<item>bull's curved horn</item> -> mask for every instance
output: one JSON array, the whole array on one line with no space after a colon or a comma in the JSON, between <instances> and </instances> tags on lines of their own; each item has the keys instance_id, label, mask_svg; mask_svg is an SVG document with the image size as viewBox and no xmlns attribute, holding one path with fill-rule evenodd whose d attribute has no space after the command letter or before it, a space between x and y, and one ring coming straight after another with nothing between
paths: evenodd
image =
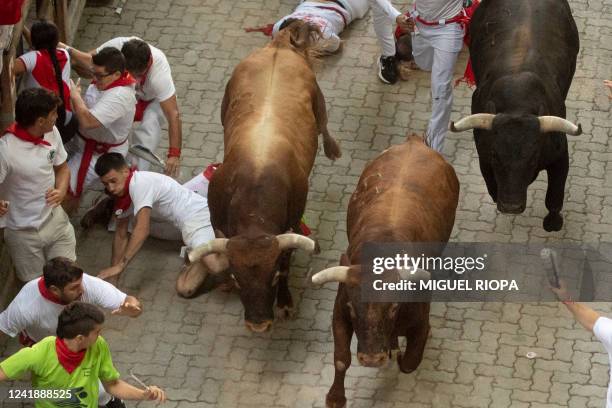
<instances>
[{"instance_id":1,"label":"bull's curved horn","mask_svg":"<svg viewBox=\"0 0 612 408\"><path fill-rule=\"evenodd\" d=\"M480 129L491 130L493 121L496 115L488 113L480 113L476 114L470 115L461 119L456 123L451 120L449 128L452 132L459 132L468 130L473 129Z\"/></svg>"},{"instance_id":2,"label":"bull's curved horn","mask_svg":"<svg viewBox=\"0 0 612 408\"><path fill-rule=\"evenodd\" d=\"M302 249L308 252L314 252L316 247L315 241L302 235L294 233L284 233L276 236L281 250L292 249Z\"/></svg>"},{"instance_id":3,"label":"bull's curved horn","mask_svg":"<svg viewBox=\"0 0 612 408\"><path fill-rule=\"evenodd\" d=\"M560 117L554 116L539 116L538 118L540 125L540 130L542 133L547 132L562 132L573 136L577 136L582 134L582 129L580 124L576 125L570 121Z\"/></svg>"},{"instance_id":4,"label":"bull's curved horn","mask_svg":"<svg viewBox=\"0 0 612 408\"><path fill-rule=\"evenodd\" d=\"M188 257L190 262L194 262L199 259L208 254L213 253L225 254L227 250L226 247L229 240L226 238L216 238L208 242L195 248L189 252Z\"/></svg>"},{"instance_id":5,"label":"bull's curved horn","mask_svg":"<svg viewBox=\"0 0 612 408\"><path fill-rule=\"evenodd\" d=\"M349 267L345 266L335 266L323 270L313 275L311 279L313 284L321 285L330 282L339 282L344 283L348 280L349 272Z\"/></svg>"}]
</instances>

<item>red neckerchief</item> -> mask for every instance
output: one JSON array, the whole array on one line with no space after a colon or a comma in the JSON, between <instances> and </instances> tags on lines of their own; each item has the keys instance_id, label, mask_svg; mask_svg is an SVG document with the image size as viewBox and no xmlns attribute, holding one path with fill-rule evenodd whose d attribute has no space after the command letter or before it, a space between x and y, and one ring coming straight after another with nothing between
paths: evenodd
<instances>
[{"instance_id":1,"label":"red neckerchief","mask_svg":"<svg viewBox=\"0 0 612 408\"><path fill-rule=\"evenodd\" d=\"M136 81L126 70L118 79L114 81L105 88L104 91L106 91L113 88L123 86L129 86L136 83Z\"/></svg>"},{"instance_id":2,"label":"red neckerchief","mask_svg":"<svg viewBox=\"0 0 612 408\"><path fill-rule=\"evenodd\" d=\"M121 197L115 199L114 211L116 215L121 215L124 211L128 210L132 203L132 200L129 193L129 185L132 177L134 173L137 169L134 167L132 167L124 185L124 195Z\"/></svg>"},{"instance_id":3,"label":"red neckerchief","mask_svg":"<svg viewBox=\"0 0 612 408\"><path fill-rule=\"evenodd\" d=\"M87 350L82 350L77 352L73 352L68 348L63 339L56 338L55 344L56 348L56 352L59 362L66 371L70 374L80 365L84 358Z\"/></svg>"},{"instance_id":4,"label":"red neckerchief","mask_svg":"<svg viewBox=\"0 0 612 408\"><path fill-rule=\"evenodd\" d=\"M50 301L51 302L61 305L67 305L67 303L63 302L54 294L50 291L48 289L44 281L44 277L41 277L38 282L38 288L40 293L42 297Z\"/></svg>"},{"instance_id":5,"label":"red neckerchief","mask_svg":"<svg viewBox=\"0 0 612 408\"><path fill-rule=\"evenodd\" d=\"M37 137L30 134L24 129L14 122L6 129L6 132L14 135L18 138L24 141L32 143L35 145L41 145L52 146L48 141L44 140L44 135L41 137Z\"/></svg>"}]
</instances>

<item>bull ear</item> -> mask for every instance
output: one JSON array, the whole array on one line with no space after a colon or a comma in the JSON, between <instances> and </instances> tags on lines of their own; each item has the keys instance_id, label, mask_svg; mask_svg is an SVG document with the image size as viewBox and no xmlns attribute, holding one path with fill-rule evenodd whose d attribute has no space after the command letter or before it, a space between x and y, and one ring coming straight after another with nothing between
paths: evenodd
<instances>
[{"instance_id":1,"label":"bull ear","mask_svg":"<svg viewBox=\"0 0 612 408\"><path fill-rule=\"evenodd\" d=\"M400 278L406 280L412 281L429 280L431 279L431 274L427 271L422 269L410 270L400 269L402 270L397 270Z\"/></svg>"},{"instance_id":2,"label":"bull ear","mask_svg":"<svg viewBox=\"0 0 612 408\"><path fill-rule=\"evenodd\" d=\"M488 101L485 108L487 113L495 114L497 113L496 110L495 103L492 101Z\"/></svg>"}]
</instances>

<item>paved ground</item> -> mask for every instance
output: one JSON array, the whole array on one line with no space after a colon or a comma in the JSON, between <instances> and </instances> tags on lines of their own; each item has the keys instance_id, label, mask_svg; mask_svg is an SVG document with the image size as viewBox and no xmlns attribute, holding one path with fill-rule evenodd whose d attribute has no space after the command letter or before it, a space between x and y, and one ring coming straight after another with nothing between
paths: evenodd
<instances>
[{"instance_id":1,"label":"paved ground","mask_svg":"<svg viewBox=\"0 0 612 408\"><path fill-rule=\"evenodd\" d=\"M128 291L143 299L146 311L140 319L112 318L105 332L118 367L125 373L131 368L150 382L168 388L170 400L166 407L321 407L333 377L333 350L330 320L336 285L314 288L304 281L309 267L316 270L335 264L346 245L345 221L347 201L366 162L390 145L401 142L407 132L423 132L430 113L428 74L416 73L410 81L393 86L382 85L375 76L374 63L378 49L369 18L355 23L343 36L347 45L341 55L327 58L318 76L328 104L331 131L342 143L344 157L333 165L320 153L313 174L306 216L322 248L320 256L296 256L290 285L298 308L296 319L276 323L273 333L254 336L244 328L241 305L236 295L216 292L188 301L175 295L174 282L180 263L177 244L150 240L132 265L121 284ZM421 367L411 375L400 374L396 366L382 370L359 367L355 360L346 380L351 407L533 407L603 407L608 377L608 360L601 346L569 318L567 312L556 304L510 304L450 303L432 305L432 331ZM570 142L571 165L565 210L566 224L561 233L544 233L540 223L545 214L543 177L529 188L528 210L521 216L499 216L485 189L470 132L448 136L445 153L458 172L462 193L452 240L506 242L568 241L597 243L612 242L612 148L610 144L610 105L600 81L612 75L612 2L608 0L571 0L581 39L581 53L568 103L570 119L583 123L584 135ZM290 11L298 0L177 0L171 1L129 0L120 18L108 8L86 8L76 46L87 49L113 36L136 34L165 50L173 67L184 124L184 179L213 160L222 159L222 130L219 113L224 86L237 62L255 48L264 45L267 39L258 34L244 34L242 27L265 24ZM82 238L78 250L79 262L93 273L105 266L110 256L110 235L99 229ZM469 112L471 90L461 87L456 89L454 119ZM0 347L3 356L17 349L15 342ZM537 351L539 358L530 361L524 357L526 351ZM462 72L466 60L463 54L456 73ZM598 309L612 313L612 307L600 303Z\"/></svg>"}]
</instances>

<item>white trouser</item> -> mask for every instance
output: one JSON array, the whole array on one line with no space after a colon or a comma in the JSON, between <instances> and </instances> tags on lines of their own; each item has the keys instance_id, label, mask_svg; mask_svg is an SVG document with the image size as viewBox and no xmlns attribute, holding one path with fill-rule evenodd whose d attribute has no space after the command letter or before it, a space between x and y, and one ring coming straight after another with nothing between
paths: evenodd
<instances>
[{"instance_id":1,"label":"white trouser","mask_svg":"<svg viewBox=\"0 0 612 408\"><path fill-rule=\"evenodd\" d=\"M426 26L417 22L418 32L412 34L413 55L416 63L421 69L431 72L432 115L428 125L426 136L429 146L438 152L442 152L450 118L453 100L452 83L455 63L462 46L464 32L461 26L455 23L441 26Z\"/></svg>"},{"instance_id":2,"label":"white trouser","mask_svg":"<svg viewBox=\"0 0 612 408\"><path fill-rule=\"evenodd\" d=\"M139 144L149 149L150 151L155 152L161 139L161 128L165 123L165 117L161 108L160 104L156 101L147 106L144 112L143 118L141 122L136 122L133 131L132 144ZM132 164L137 166L139 170L144 171L148 170L150 166L149 162L140 158L132 157L131 160Z\"/></svg>"},{"instance_id":3,"label":"white trouser","mask_svg":"<svg viewBox=\"0 0 612 408\"><path fill-rule=\"evenodd\" d=\"M351 16L351 22L357 19L363 18L367 12L369 7L369 0L339 0L340 2L349 13Z\"/></svg>"},{"instance_id":4,"label":"white trouser","mask_svg":"<svg viewBox=\"0 0 612 408\"><path fill-rule=\"evenodd\" d=\"M369 4L372 9L372 14L374 29L382 51L382 56L388 57L389 56L394 56L396 52L394 34L394 20L381 6L376 0L368 0Z\"/></svg>"},{"instance_id":5,"label":"white trouser","mask_svg":"<svg viewBox=\"0 0 612 408\"><path fill-rule=\"evenodd\" d=\"M103 407L107 404L109 403L112 398L112 395L107 392L103 386L102 382L99 379L99 388L98 405L99 407Z\"/></svg>"}]
</instances>

